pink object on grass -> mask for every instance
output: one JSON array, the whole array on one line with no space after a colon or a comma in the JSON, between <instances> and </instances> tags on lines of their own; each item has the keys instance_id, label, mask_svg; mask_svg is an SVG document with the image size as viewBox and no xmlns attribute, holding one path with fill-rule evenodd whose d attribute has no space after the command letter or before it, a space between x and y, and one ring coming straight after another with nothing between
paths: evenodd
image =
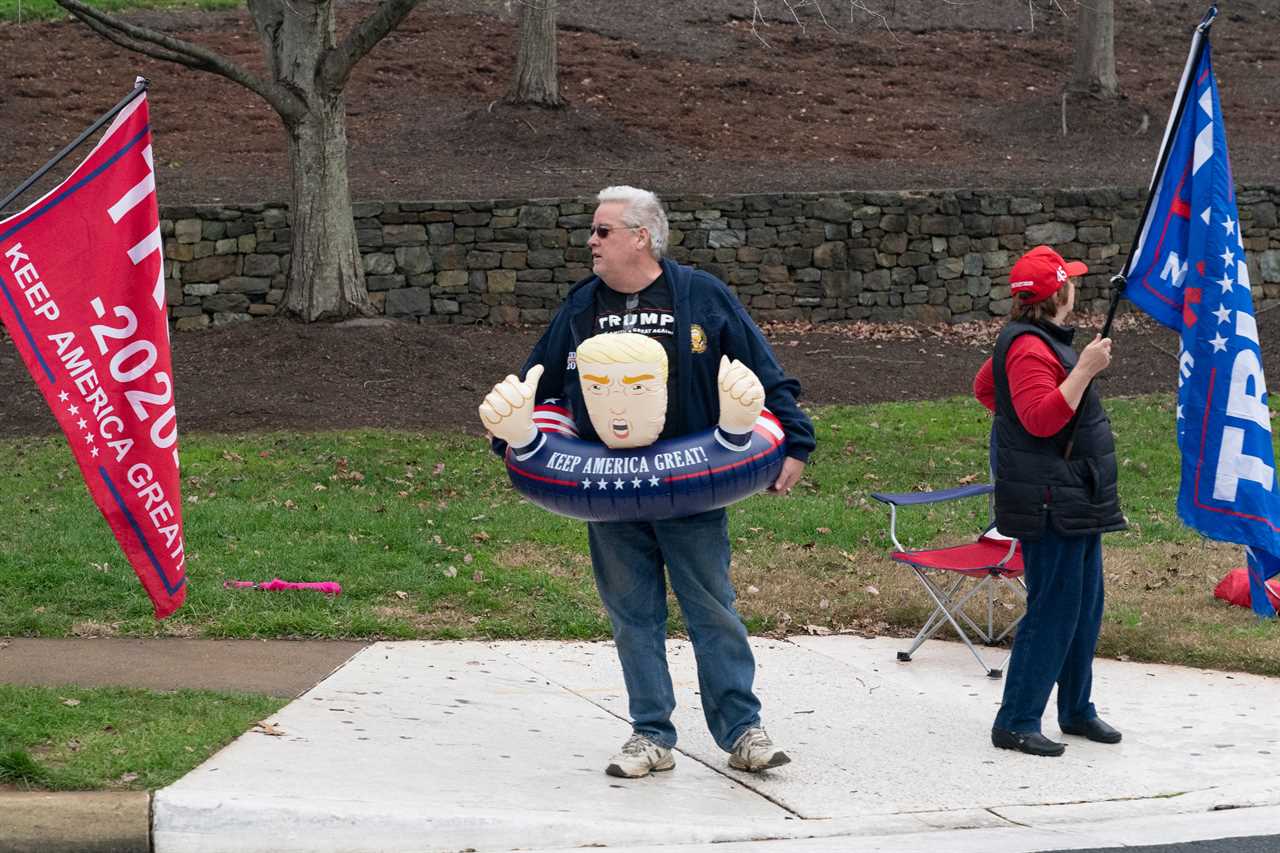
<instances>
[{"instance_id":1,"label":"pink object on grass","mask_svg":"<svg viewBox=\"0 0 1280 853\"><path fill-rule=\"evenodd\" d=\"M288 582L275 577L272 581L260 582L229 580L224 582L224 588L250 588L268 591L297 590L309 590L318 591L331 596L335 596L341 594L341 585L336 582Z\"/></svg>"}]
</instances>

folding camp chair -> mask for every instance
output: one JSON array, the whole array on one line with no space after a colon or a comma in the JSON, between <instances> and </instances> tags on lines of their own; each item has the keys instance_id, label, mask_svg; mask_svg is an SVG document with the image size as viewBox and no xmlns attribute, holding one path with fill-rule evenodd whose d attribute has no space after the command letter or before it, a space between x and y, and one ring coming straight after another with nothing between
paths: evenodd
<instances>
[{"instance_id":1,"label":"folding camp chair","mask_svg":"<svg viewBox=\"0 0 1280 853\"><path fill-rule=\"evenodd\" d=\"M944 490L904 493L872 493L872 497L888 505L890 512L890 536L896 549L890 558L908 565L936 606L907 651L898 651L898 661L909 662L913 653L945 625L949 624L991 678L1001 678L1004 667L989 667L975 647L974 639L990 646L1000 642L1012 632L1022 617L1021 613L996 634L995 605L1007 595L1025 611L1026 596L1021 551L1018 541L1001 535L994 527L988 528L974 543L920 550L909 549L899 541L896 529L898 507L926 505L991 494L994 486L987 484L975 484ZM977 605L985 605L985 624L980 624L964 609L975 597Z\"/></svg>"}]
</instances>

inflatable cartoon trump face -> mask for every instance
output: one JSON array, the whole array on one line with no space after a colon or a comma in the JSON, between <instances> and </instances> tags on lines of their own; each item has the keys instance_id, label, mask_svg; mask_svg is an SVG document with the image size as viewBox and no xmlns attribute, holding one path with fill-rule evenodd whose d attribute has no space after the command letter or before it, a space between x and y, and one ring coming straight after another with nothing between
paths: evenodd
<instances>
[{"instance_id":1,"label":"inflatable cartoon trump face","mask_svg":"<svg viewBox=\"0 0 1280 853\"><path fill-rule=\"evenodd\" d=\"M576 362L585 402L591 422L601 441L612 449L644 447L658 440L664 425L668 399L667 390L668 369L666 352L661 344L647 336L635 333L606 333L589 338L576 349Z\"/></svg>"}]
</instances>

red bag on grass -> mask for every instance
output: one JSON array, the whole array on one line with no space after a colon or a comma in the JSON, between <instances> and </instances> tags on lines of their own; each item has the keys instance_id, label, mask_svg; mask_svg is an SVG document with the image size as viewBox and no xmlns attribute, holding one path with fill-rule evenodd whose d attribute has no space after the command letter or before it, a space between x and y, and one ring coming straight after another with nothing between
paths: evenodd
<instances>
[{"instance_id":1,"label":"red bag on grass","mask_svg":"<svg viewBox=\"0 0 1280 853\"><path fill-rule=\"evenodd\" d=\"M1229 571L1214 589L1214 596L1235 605L1247 608L1251 606L1249 577L1246 568L1240 567ZM1269 580L1265 584L1269 600L1274 607L1280 610L1280 581L1274 580Z\"/></svg>"}]
</instances>

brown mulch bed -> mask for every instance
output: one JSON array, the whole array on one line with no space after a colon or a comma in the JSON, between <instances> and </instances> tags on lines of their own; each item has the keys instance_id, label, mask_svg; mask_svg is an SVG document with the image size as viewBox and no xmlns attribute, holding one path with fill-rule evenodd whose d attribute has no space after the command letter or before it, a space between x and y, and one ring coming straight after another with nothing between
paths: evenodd
<instances>
[{"instance_id":1,"label":"brown mulch bed","mask_svg":"<svg viewBox=\"0 0 1280 853\"><path fill-rule=\"evenodd\" d=\"M846 3L797 4L799 24L778 0L760 0L765 19L751 26L752 0L648 0L644 3L570 0L561 3L560 61L566 110L515 109L501 103L513 53L512 4L489 0L452 0L422 5L355 70L348 95L351 186L355 199L514 198L590 194L609 183L631 183L671 192L1145 185L1200 6L1117 0L1117 67L1125 97L1109 103L1074 94L1061 102L1080 8L1076 3L945 3L917 0L856 4L885 13L869 17ZM539 330L415 326L396 323L309 327L263 320L246 326L176 335L173 344L181 423L188 432L374 426L478 430L474 408L488 386L522 362ZM287 198L288 172L280 121L259 99L226 80L123 52L74 22L0 24L0 51L13 58L0 94L0 187L14 186L130 87L136 73L149 79L161 204L274 201ZM809 404L861 403L965 394L995 328L939 330L826 325L774 327L768 331L784 366L801 379ZM1215 59L1237 181L1273 182L1278 166L1280 43L1274 39L1274 4L1234 0L1214 28ZM1166 332L1131 326L1116 331L1116 361L1103 382L1107 395L1173 390L1176 343ZM133 19L213 48L260 72L258 39L244 10L224 13L137 13ZM0 344L0 436L51 432L55 426L10 344ZM1265 363L1275 363L1273 318L1261 317ZM347 24L370 6L351 1L340 8Z\"/></svg>"},{"instance_id":2,"label":"brown mulch bed","mask_svg":"<svg viewBox=\"0 0 1280 853\"><path fill-rule=\"evenodd\" d=\"M757 0L765 18L752 29L753 0L646 0L642 3L571 0L560 2L560 82L569 107L557 111L511 108L500 103L510 78L516 4L489 0L424 2L358 65L348 88L351 187L356 199L401 200L550 197L593 193L609 183L632 183L668 193L854 189L1146 186L1201 4L1115 0L1117 70L1124 97L1112 102L1068 96L1064 136L1062 90L1069 76L1080 3L1056 1L953 3L930 0L869 0L855 4L886 14L875 18L840 0L798 3L799 25L780 0ZM279 119L259 97L220 77L129 53L103 40L75 21L53 23L0 24L0 53L12 57L0 95L0 186L14 186L130 88L137 73L150 79L160 203L283 201L290 181ZM1274 181L1280 159L1275 142L1280 103L1274 94L1280 66L1274 3L1232 0L1212 32L1235 178L1244 184ZM217 50L255 73L262 73L261 50L246 10L218 13L136 13L132 19ZM348 2L339 7L344 24L369 11L368 3Z\"/></svg>"},{"instance_id":3,"label":"brown mulch bed","mask_svg":"<svg viewBox=\"0 0 1280 853\"><path fill-rule=\"evenodd\" d=\"M519 367L537 339L540 329L468 328L376 321L305 326L278 320L266 320L215 330L173 336L173 350L179 417L183 430L227 432L382 427L416 430L459 429L480 434L477 406L492 384ZM988 354L999 322L979 326L920 328L849 324L778 324L765 330L783 366L801 381L806 405L855 404L968 395L973 376ZM1172 334L1127 317L1116 324L1114 364L1099 382L1105 396L1174 391L1177 342ZM57 427L11 344L0 345L0 386L9 390L0 409L0 437L52 433ZM1280 312L1269 312L1259 318L1263 341L1280 341ZM1263 363L1278 363L1280 348L1269 342ZM1102 318L1088 318L1080 334L1093 334Z\"/></svg>"}]
</instances>

